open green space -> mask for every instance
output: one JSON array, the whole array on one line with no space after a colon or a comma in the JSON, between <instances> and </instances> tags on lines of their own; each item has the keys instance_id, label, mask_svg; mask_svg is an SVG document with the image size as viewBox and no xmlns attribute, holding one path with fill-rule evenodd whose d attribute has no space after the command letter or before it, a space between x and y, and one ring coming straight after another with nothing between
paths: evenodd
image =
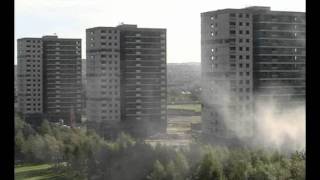
<instances>
[{"instance_id":1,"label":"open green space","mask_svg":"<svg viewBox=\"0 0 320 180\"><path fill-rule=\"evenodd\" d=\"M62 176L64 175L55 173L52 169L52 165L48 164L30 164L26 165L19 165L15 166L15 180L41 180L45 179L56 180L61 180L65 178Z\"/></svg>"},{"instance_id":2,"label":"open green space","mask_svg":"<svg viewBox=\"0 0 320 180\"><path fill-rule=\"evenodd\" d=\"M175 116L173 117L169 117L168 120L167 132L170 133L186 133L191 130L191 123L200 123L201 121L201 116Z\"/></svg>"},{"instance_id":3,"label":"open green space","mask_svg":"<svg viewBox=\"0 0 320 180\"><path fill-rule=\"evenodd\" d=\"M174 105L167 105L167 108L170 109L186 110L191 110L197 112L201 112L201 104L176 104Z\"/></svg>"}]
</instances>

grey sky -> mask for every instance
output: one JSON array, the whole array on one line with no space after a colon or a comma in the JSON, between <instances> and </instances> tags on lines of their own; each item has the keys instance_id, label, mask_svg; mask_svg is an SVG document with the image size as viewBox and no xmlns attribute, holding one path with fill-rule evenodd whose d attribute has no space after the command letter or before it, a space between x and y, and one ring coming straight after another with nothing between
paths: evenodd
<instances>
[{"instance_id":1,"label":"grey sky","mask_svg":"<svg viewBox=\"0 0 320 180\"><path fill-rule=\"evenodd\" d=\"M305 12L305 0L204 0L15 0L15 40L22 37L40 37L44 35L51 35L55 32L59 37L66 38L82 38L82 57L85 58L85 29L97 26L116 26L121 22L129 24L136 24L140 27L167 28L167 62L200 62L200 13L202 12L228 8L243 8L249 6L270 6L272 10L277 10L298 11Z\"/></svg>"}]
</instances>

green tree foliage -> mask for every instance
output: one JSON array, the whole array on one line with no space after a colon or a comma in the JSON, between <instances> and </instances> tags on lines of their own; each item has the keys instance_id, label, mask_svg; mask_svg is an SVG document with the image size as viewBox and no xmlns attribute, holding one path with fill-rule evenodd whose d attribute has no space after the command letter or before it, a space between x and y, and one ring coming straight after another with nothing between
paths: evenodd
<instances>
[{"instance_id":1,"label":"green tree foliage","mask_svg":"<svg viewBox=\"0 0 320 180\"><path fill-rule=\"evenodd\" d=\"M183 153L179 152L177 152L177 154L174 163L175 161L176 170L179 174L179 178L177 179L185 179L187 177L189 169L189 164L186 158Z\"/></svg>"},{"instance_id":2,"label":"green tree foliage","mask_svg":"<svg viewBox=\"0 0 320 180\"><path fill-rule=\"evenodd\" d=\"M228 149L230 148L193 143L186 149L178 149L158 144L154 147L140 140L136 140L125 133L121 133L115 141L107 141L100 137L94 131L89 131L84 128L69 128L49 123L44 121L38 129L33 129L29 124L18 118L15 118L15 156L24 162L41 162L55 164L57 168L64 171L67 179L136 180L229 180L247 179L250 180L271 179L287 179L300 180L305 179L305 152L299 152L288 154L281 153L276 151L238 148Z\"/></svg>"},{"instance_id":3,"label":"green tree foliage","mask_svg":"<svg viewBox=\"0 0 320 180\"><path fill-rule=\"evenodd\" d=\"M215 179L219 180L223 179L222 167L221 166L217 160L210 151L209 153L205 155L202 161L201 161L198 169L195 176L192 178L195 180L210 180Z\"/></svg>"},{"instance_id":4,"label":"green tree foliage","mask_svg":"<svg viewBox=\"0 0 320 180\"><path fill-rule=\"evenodd\" d=\"M153 166L153 168L152 172L148 177L149 180L166 180L167 174L165 168L160 162L161 161L156 160Z\"/></svg>"},{"instance_id":5,"label":"green tree foliage","mask_svg":"<svg viewBox=\"0 0 320 180\"><path fill-rule=\"evenodd\" d=\"M52 134L51 126L50 125L48 121L49 120L44 119L41 124L39 131L40 134L43 135L48 134Z\"/></svg>"}]
</instances>

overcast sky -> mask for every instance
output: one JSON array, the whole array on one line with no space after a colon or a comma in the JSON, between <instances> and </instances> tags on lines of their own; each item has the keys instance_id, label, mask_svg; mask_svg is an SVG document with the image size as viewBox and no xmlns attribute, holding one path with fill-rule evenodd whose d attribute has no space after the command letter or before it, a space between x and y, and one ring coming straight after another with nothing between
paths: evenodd
<instances>
[{"instance_id":1,"label":"overcast sky","mask_svg":"<svg viewBox=\"0 0 320 180\"><path fill-rule=\"evenodd\" d=\"M82 58L85 58L85 29L97 26L116 26L122 22L128 24L136 24L140 27L155 28L167 28L167 63L180 62L200 62L200 13L219 9L232 8L243 8L249 6L270 6L272 10L296 11L305 12L305 0L15 0L15 40L24 37L41 37L44 35L52 35L55 33L62 38L82 38Z\"/></svg>"}]
</instances>

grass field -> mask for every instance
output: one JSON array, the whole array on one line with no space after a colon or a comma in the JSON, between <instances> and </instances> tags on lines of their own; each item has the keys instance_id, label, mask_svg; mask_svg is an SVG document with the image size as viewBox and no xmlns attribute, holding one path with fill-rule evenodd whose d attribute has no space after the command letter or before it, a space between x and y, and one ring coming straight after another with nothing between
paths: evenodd
<instances>
[{"instance_id":1,"label":"grass field","mask_svg":"<svg viewBox=\"0 0 320 180\"><path fill-rule=\"evenodd\" d=\"M201 104L178 104L174 105L167 105L167 108L170 109L174 109L187 110L191 110L197 112L201 112Z\"/></svg>"},{"instance_id":2,"label":"grass field","mask_svg":"<svg viewBox=\"0 0 320 180\"><path fill-rule=\"evenodd\" d=\"M55 173L51 170L52 165L46 164L40 164L34 165L21 165L15 166L14 173L15 171L15 180L42 180L46 179L55 180L60 180L64 179L63 176Z\"/></svg>"},{"instance_id":3,"label":"grass field","mask_svg":"<svg viewBox=\"0 0 320 180\"><path fill-rule=\"evenodd\" d=\"M168 122L167 131L170 135L170 133L176 134L174 133L186 133L191 130L191 123L200 123L201 121L201 116L177 116L173 117L168 117Z\"/></svg>"}]
</instances>

